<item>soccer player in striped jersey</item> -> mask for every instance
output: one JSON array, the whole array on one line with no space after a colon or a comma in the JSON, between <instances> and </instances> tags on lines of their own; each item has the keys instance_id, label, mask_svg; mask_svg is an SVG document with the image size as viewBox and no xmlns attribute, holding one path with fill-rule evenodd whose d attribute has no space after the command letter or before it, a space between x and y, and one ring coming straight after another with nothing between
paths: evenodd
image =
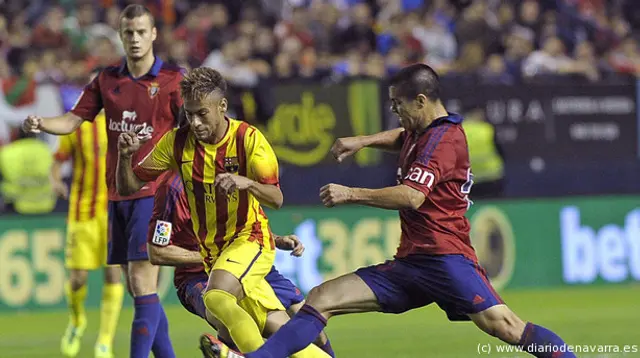
<instances>
[{"instance_id":1,"label":"soccer player in striped jersey","mask_svg":"<svg viewBox=\"0 0 640 358\"><path fill-rule=\"evenodd\" d=\"M200 253L200 242L193 229L187 196L180 176L175 173L164 178L156 191L152 218L149 224L148 241L150 261L157 265L175 266L174 283L178 297L184 308L190 312L208 321L218 332L218 337L229 346L237 349L230 337L227 329L207 314L202 296L208 280ZM304 305L305 298L299 289L273 267L265 278L286 310L287 312L278 311L271 314L260 328L264 337L270 336ZM281 236L274 234L276 249L291 251L291 256L300 257L304 251L304 247L295 235ZM326 334L322 332L314 343L333 357L331 344Z\"/></svg>"},{"instance_id":2,"label":"soccer player in striped jersey","mask_svg":"<svg viewBox=\"0 0 640 358\"><path fill-rule=\"evenodd\" d=\"M95 348L95 358L113 358L112 344L123 298L124 290L121 281L121 270L119 266L106 266L107 250L107 189L105 180L107 143L105 114L101 111L92 122L85 122L71 134L61 137L52 171L53 187L59 195L69 200L69 208L67 224L67 237L65 249L65 265L69 272L69 280L64 287L70 312L69 323L61 342L61 353L67 357L74 357L78 354L87 322L84 305L87 294L87 281L88 271L94 270L104 267L104 284L102 293L100 330ZM69 192L61 177L61 165L71 158L73 162L72 183ZM92 80L99 71L92 73Z\"/></svg>"},{"instance_id":3,"label":"soccer player in striped jersey","mask_svg":"<svg viewBox=\"0 0 640 358\"><path fill-rule=\"evenodd\" d=\"M118 142L119 154L116 184L120 195L129 195L169 170L178 171L184 183L190 210L193 228L202 244L201 253L209 278L203 298L207 310L228 329L231 337L241 351L250 351L258 348L263 341L259 326L270 311L285 310L265 278L273 266L275 255L275 244L262 204L276 209L281 207L283 199L279 186L278 163L274 152L262 133L246 123L226 117L227 101L225 97L226 83L218 71L208 68L196 68L186 75L180 84L188 126L167 133L147 156L133 168L132 157L145 141L134 132L122 133ZM327 354L314 345L308 345L297 357L327 357Z\"/></svg>"}]
</instances>

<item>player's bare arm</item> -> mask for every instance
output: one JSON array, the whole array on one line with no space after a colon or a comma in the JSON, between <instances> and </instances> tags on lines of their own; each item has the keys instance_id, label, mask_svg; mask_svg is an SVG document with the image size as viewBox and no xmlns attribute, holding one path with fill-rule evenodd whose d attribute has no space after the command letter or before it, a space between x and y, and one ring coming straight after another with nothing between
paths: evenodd
<instances>
[{"instance_id":1,"label":"player's bare arm","mask_svg":"<svg viewBox=\"0 0 640 358\"><path fill-rule=\"evenodd\" d=\"M137 177L133 170L132 161L132 157L135 152L139 150L140 146L151 138L139 138L137 134L133 132L125 132L120 135L118 139L118 149L119 153L116 171L116 187L119 194L125 196L132 195L145 185L144 181ZM145 161L150 159L148 157Z\"/></svg>"},{"instance_id":2,"label":"player's bare arm","mask_svg":"<svg viewBox=\"0 0 640 358\"><path fill-rule=\"evenodd\" d=\"M62 165L64 162L57 160L55 160L52 165L50 179L52 187L55 193L60 197L67 200L69 196L69 189L62 179Z\"/></svg>"},{"instance_id":3,"label":"player's bare arm","mask_svg":"<svg viewBox=\"0 0 640 358\"><path fill-rule=\"evenodd\" d=\"M223 173L216 176L215 183L216 188L226 195L230 195L234 190L246 190L254 196L261 204L274 209L278 209L282 206L283 200L283 194L278 186L270 184L263 184L246 177L228 173Z\"/></svg>"},{"instance_id":4,"label":"player's bare arm","mask_svg":"<svg viewBox=\"0 0 640 358\"><path fill-rule=\"evenodd\" d=\"M338 162L342 162L346 158L354 154L363 148L368 147L379 149L392 152L400 152L403 143L402 138L403 128L399 128L366 136L346 137L337 139L331 149L332 153Z\"/></svg>"},{"instance_id":5,"label":"player's bare arm","mask_svg":"<svg viewBox=\"0 0 640 358\"><path fill-rule=\"evenodd\" d=\"M60 116L44 118L39 116L28 116L26 120L23 123L22 128L25 133L38 133L43 132L56 135L65 135L73 132L82 124L83 120L82 118L70 112L68 112Z\"/></svg>"},{"instance_id":6,"label":"player's bare arm","mask_svg":"<svg viewBox=\"0 0 640 358\"><path fill-rule=\"evenodd\" d=\"M168 266L177 266L196 265L202 263L202 257L200 253L196 251L191 251L175 245L161 246L150 244L148 244L148 249L150 261L153 265Z\"/></svg>"},{"instance_id":7,"label":"player's bare arm","mask_svg":"<svg viewBox=\"0 0 640 358\"><path fill-rule=\"evenodd\" d=\"M330 207L342 204L357 204L392 210L407 209L417 210L423 203L426 198L422 192L405 185L400 185L378 189L352 188L336 184L329 184L322 187L320 191L320 198L325 206Z\"/></svg>"}]
</instances>

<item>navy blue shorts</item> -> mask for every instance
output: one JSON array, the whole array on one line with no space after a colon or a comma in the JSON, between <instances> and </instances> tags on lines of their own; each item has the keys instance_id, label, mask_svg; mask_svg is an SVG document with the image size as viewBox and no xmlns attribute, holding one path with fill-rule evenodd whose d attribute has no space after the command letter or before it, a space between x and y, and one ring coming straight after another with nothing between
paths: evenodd
<instances>
[{"instance_id":1,"label":"navy blue shorts","mask_svg":"<svg viewBox=\"0 0 640 358\"><path fill-rule=\"evenodd\" d=\"M461 255L415 255L404 258L392 260L378 265L361 268L355 272L372 290L376 296L383 312L388 313L402 313L412 309L423 307L435 302L441 309L445 311L450 321L465 321L470 320L468 314L477 313L504 302L492 287L483 268L478 264Z\"/></svg>"},{"instance_id":2,"label":"navy blue shorts","mask_svg":"<svg viewBox=\"0 0 640 358\"><path fill-rule=\"evenodd\" d=\"M276 270L274 265L265 278L272 288L280 301L287 310L293 305L303 302L305 298L301 292L290 280L283 276Z\"/></svg>"},{"instance_id":3,"label":"navy blue shorts","mask_svg":"<svg viewBox=\"0 0 640 358\"><path fill-rule=\"evenodd\" d=\"M208 282L208 276L204 273L195 274L188 280L183 282L177 289L177 295L183 307L192 313L206 320L206 309L202 295L203 294Z\"/></svg>"},{"instance_id":4,"label":"navy blue shorts","mask_svg":"<svg viewBox=\"0 0 640 358\"><path fill-rule=\"evenodd\" d=\"M208 277L205 273L201 273L195 275L188 280L183 282L177 289L177 294L179 299L182 304L189 312L206 319L206 310L202 296L207 285ZM292 305L302 302L305 298L297 287L289 280L283 276L273 267L265 278L273 289L276 295L287 311Z\"/></svg>"},{"instance_id":5,"label":"navy blue shorts","mask_svg":"<svg viewBox=\"0 0 640 358\"><path fill-rule=\"evenodd\" d=\"M108 255L107 264L125 264L130 261L135 261L148 260L147 243L147 236L149 224L152 214L154 201L154 197L147 197L132 200L118 201L109 201L108 213L109 221Z\"/></svg>"}]
</instances>

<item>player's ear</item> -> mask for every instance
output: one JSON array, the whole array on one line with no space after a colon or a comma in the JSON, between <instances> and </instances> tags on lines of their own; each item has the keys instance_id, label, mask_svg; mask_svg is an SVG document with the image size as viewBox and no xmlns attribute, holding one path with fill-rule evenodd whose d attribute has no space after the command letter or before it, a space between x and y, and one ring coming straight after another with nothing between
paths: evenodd
<instances>
[{"instance_id":1,"label":"player's ear","mask_svg":"<svg viewBox=\"0 0 640 358\"><path fill-rule=\"evenodd\" d=\"M153 26L151 31L152 35L152 41L155 41L157 37L157 28L154 26Z\"/></svg>"},{"instance_id":2,"label":"player's ear","mask_svg":"<svg viewBox=\"0 0 640 358\"><path fill-rule=\"evenodd\" d=\"M222 98L219 105L219 109L222 113L226 113L228 108L228 103L226 98Z\"/></svg>"},{"instance_id":3,"label":"player's ear","mask_svg":"<svg viewBox=\"0 0 640 358\"><path fill-rule=\"evenodd\" d=\"M421 109L426 106L428 100L426 96L422 94L419 94L416 98L417 108L420 109Z\"/></svg>"}]
</instances>

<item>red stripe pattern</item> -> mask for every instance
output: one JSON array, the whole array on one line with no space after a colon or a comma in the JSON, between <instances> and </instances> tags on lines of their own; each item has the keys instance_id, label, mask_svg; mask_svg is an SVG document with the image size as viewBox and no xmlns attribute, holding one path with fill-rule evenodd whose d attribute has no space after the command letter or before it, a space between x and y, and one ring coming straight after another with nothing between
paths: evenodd
<instances>
[{"instance_id":1,"label":"red stripe pattern","mask_svg":"<svg viewBox=\"0 0 640 358\"><path fill-rule=\"evenodd\" d=\"M225 244L226 229L226 225L228 218L228 199L226 195L215 189L215 187L211 185L213 193L215 191L216 219L216 231L214 239L214 243L220 252ZM227 143L223 143L216 151L215 164L215 172L216 176L221 173L225 173L224 162L227 151Z\"/></svg>"},{"instance_id":2,"label":"red stripe pattern","mask_svg":"<svg viewBox=\"0 0 640 358\"><path fill-rule=\"evenodd\" d=\"M203 185L205 162L205 148L196 141L195 148L194 158L192 166L192 180L194 196L195 196L196 211L199 221L199 225L197 234L200 241L204 243L208 234L207 225L207 221L205 201L205 190Z\"/></svg>"},{"instance_id":3,"label":"red stripe pattern","mask_svg":"<svg viewBox=\"0 0 640 358\"><path fill-rule=\"evenodd\" d=\"M244 144L245 134L249 126L247 123L243 122L239 127L237 131L236 140L237 155L239 164L238 175L247 177L247 169L246 150ZM246 225L248 213L248 195L247 191L239 191L239 198L236 225L236 229L233 238L237 237L244 227Z\"/></svg>"},{"instance_id":4,"label":"red stripe pattern","mask_svg":"<svg viewBox=\"0 0 640 358\"><path fill-rule=\"evenodd\" d=\"M79 127L76 132L77 140L77 145L79 150L73 152L78 154L76 158L79 162L80 166L80 173L84 173L86 168L86 163L85 159L82 154L82 144L83 140L82 131ZM84 195L84 175L81 175L78 184L78 199L75 204L75 219L78 220L80 219L81 209L81 202Z\"/></svg>"}]
</instances>

